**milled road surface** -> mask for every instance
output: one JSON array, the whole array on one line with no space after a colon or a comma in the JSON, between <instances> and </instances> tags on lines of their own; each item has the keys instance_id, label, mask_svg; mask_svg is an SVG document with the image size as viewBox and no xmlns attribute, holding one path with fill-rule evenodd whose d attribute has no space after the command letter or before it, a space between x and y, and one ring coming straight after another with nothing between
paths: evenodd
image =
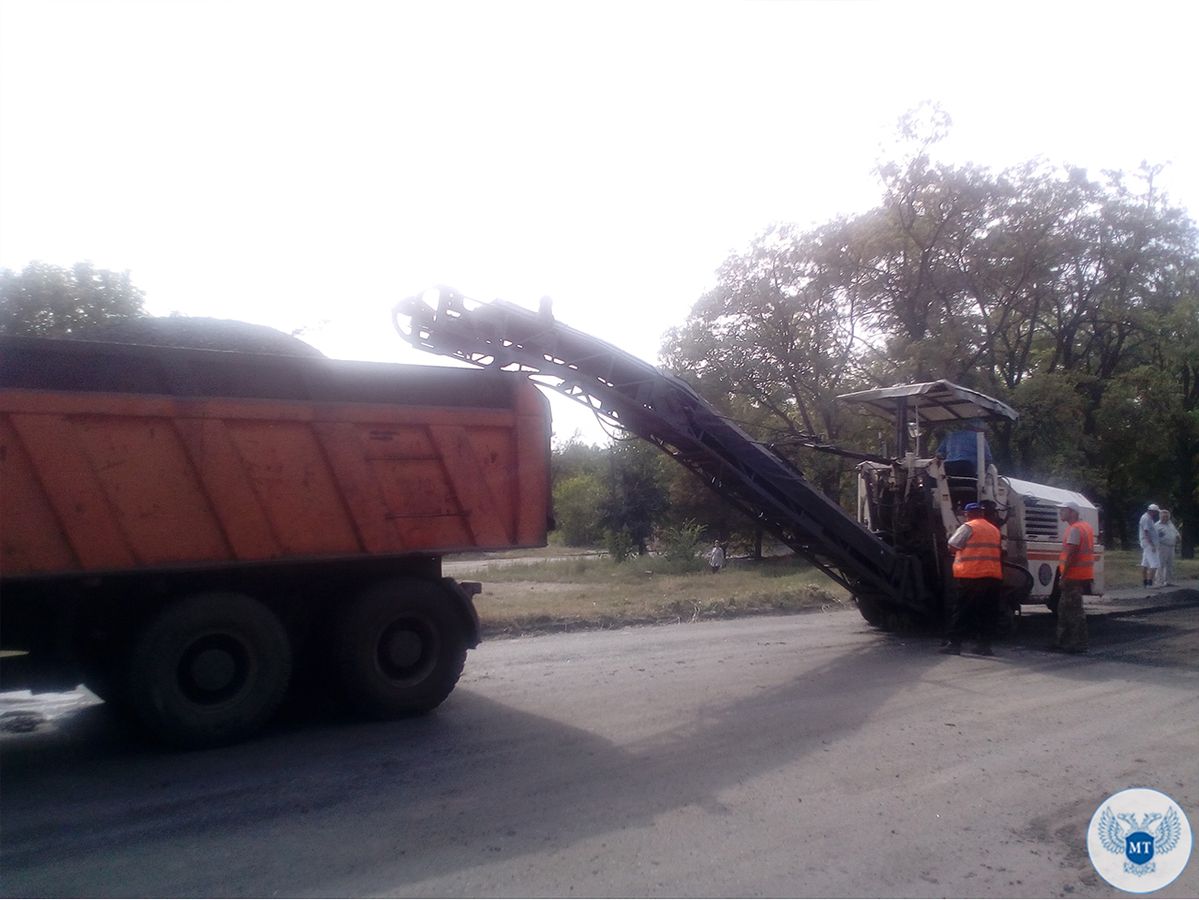
<instances>
[{"instance_id":1,"label":"milled road surface","mask_svg":"<svg viewBox=\"0 0 1199 900\"><path fill-rule=\"evenodd\" d=\"M298 712L255 742L208 752L173 754L147 749L124 735L103 708L71 696L35 702L7 695L3 708L57 716L29 731L0 736L0 893L7 896L985 896L1123 896L1093 873L1084 833L1099 802L1130 786L1151 786L1171 795L1199 828L1199 590L1104 600L1092 606L1090 657L1047 654L1048 615L1028 616L1016 641L1000 645L998 659L939 656L934 638L888 636L867 628L852 611L494 641L471 653L459 689L435 715L401 723L369 724ZM1154 896L1199 896L1199 863L1194 858L1178 880ZM37 725L36 717L8 716L10 726Z\"/></svg>"}]
</instances>

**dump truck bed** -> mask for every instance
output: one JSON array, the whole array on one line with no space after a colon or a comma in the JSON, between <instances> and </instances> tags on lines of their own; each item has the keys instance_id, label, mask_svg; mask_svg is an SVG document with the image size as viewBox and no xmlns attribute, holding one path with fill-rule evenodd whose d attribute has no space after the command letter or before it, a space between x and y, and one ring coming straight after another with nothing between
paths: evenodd
<instances>
[{"instance_id":1,"label":"dump truck bed","mask_svg":"<svg viewBox=\"0 0 1199 900\"><path fill-rule=\"evenodd\" d=\"M546 540L549 490L549 415L547 402L525 377L509 373L65 340L3 337L0 341L0 571L5 579L221 566L236 564L365 558L543 546Z\"/></svg>"}]
</instances>

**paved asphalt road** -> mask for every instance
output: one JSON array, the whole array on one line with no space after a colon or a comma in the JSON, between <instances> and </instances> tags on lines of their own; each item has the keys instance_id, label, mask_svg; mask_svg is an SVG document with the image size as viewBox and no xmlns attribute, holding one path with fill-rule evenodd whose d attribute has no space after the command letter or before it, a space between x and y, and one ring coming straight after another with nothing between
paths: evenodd
<instances>
[{"instance_id":1,"label":"paved asphalt road","mask_svg":"<svg viewBox=\"0 0 1199 900\"><path fill-rule=\"evenodd\" d=\"M1018 640L1000 646L998 659L939 656L932 638L888 636L869 629L850 611L494 641L471 653L461 686L437 713L419 720L371 725L298 709L263 737L240 746L189 754L157 752L133 742L84 694L2 699L8 727L39 726L0 736L0 894L7 896L989 896L1121 896L1090 868L1083 835L1100 801L1127 786L1152 786L1170 795L1199 827L1199 590L1107 599L1091 609L1092 656L1066 657L1035 649L1048 640L1048 615L1027 616ZM1199 862L1194 858L1178 880L1155 896L1199 896Z\"/></svg>"}]
</instances>

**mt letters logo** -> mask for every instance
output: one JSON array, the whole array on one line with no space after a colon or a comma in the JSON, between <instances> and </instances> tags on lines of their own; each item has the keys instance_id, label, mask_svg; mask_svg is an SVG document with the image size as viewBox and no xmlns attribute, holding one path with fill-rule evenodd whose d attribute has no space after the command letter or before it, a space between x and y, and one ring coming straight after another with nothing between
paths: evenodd
<instances>
[{"instance_id":1,"label":"mt letters logo","mask_svg":"<svg viewBox=\"0 0 1199 900\"><path fill-rule=\"evenodd\" d=\"M1088 850L1093 864L1100 875L1116 888L1135 893L1145 893L1157 890L1173 882L1186 866L1192 847L1192 834L1185 814L1168 796L1152 789L1139 788L1122 791L1105 800L1093 815L1087 835Z\"/></svg>"}]
</instances>

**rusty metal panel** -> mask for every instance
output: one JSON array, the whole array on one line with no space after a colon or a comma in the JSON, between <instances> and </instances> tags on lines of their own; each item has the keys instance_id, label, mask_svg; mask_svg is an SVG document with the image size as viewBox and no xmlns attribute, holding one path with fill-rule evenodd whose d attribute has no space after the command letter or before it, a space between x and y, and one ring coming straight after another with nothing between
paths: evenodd
<instances>
[{"instance_id":1,"label":"rusty metal panel","mask_svg":"<svg viewBox=\"0 0 1199 900\"><path fill-rule=\"evenodd\" d=\"M240 420L226 422L234 445L243 461L252 487L286 556L352 555L363 552L325 457L310 426L299 422L264 420Z\"/></svg>"},{"instance_id":2,"label":"rusty metal panel","mask_svg":"<svg viewBox=\"0 0 1199 900\"><path fill-rule=\"evenodd\" d=\"M234 559L242 561L273 559L283 556L283 550L246 471L244 463L229 434L225 421L214 418L174 418L173 422L207 495L217 522Z\"/></svg>"},{"instance_id":3,"label":"rusty metal panel","mask_svg":"<svg viewBox=\"0 0 1199 900\"><path fill-rule=\"evenodd\" d=\"M41 416L19 414L8 417L12 426L36 468L39 482L50 502L63 535L83 568L132 568L139 562L122 530L100 482L68 418L56 415ZM22 517L24 510L8 508L9 497L6 490L4 516Z\"/></svg>"},{"instance_id":4,"label":"rusty metal panel","mask_svg":"<svg viewBox=\"0 0 1199 900\"><path fill-rule=\"evenodd\" d=\"M474 546L487 547L511 546L513 540L509 526L501 512L502 508L494 497L486 480L480 477L483 467L466 427L430 426L430 435L443 463L447 480L460 507L464 513Z\"/></svg>"},{"instance_id":5,"label":"rusty metal panel","mask_svg":"<svg viewBox=\"0 0 1199 900\"><path fill-rule=\"evenodd\" d=\"M155 417L82 416L71 419L75 441L88 457L97 482L106 497L113 521L138 564L151 566L229 558L230 553L206 495L171 419Z\"/></svg>"},{"instance_id":6,"label":"rusty metal panel","mask_svg":"<svg viewBox=\"0 0 1199 900\"><path fill-rule=\"evenodd\" d=\"M479 477L496 506L501 512L507 545L518 543L517 511L522 500L519 494L517 480L517 452L514 428L470 428L469 439L479 466Z\"/></svg>"},{"instance_id":7,"label":"rusty metal panel","mask_svg":"<svg viewBox=\"0 0 1199 900\"><path fill-rule=\"evenodd\" d=\"M365 454L387 510L387 519L405 546L418 547L431 543L446 549L468 549L476 546L465 519L465 512L450 487L440 453L434 445L427 426L400 427L376 425L368 428L365 439Z\"/></svg>"},{"instance_id":8,"label":"rusty metal panel","mask_svg":"<svg viewBox=\"0 0 1199 900\"><path fill-rule=\"evenodd\" d=\"M80 562L69 543L49 499L42 487L35 467L7 417L0 414L0 503L5 514L0 514L0 572L58 571L80 569Z\"/></svg>"},{"instance_id":9,"label":"rusty metal panel","mask_svg":"<svg viewBox=\"0 0 1199 900\"><path fill-rule=\"evenodd\" d=\"M540 546L545 542L551 505L551 485L549 464L550 452L550 435L544 424L548 418L548 408L544 408L542 416L522 415L518 417L515 433L515 490L518 498L516 509L516 543L521 546ZM538 396L542 403L546 404L545 398Z\"/></svg>"},{"instance_id":10,"label":"rusty metal panel","mask_svg":"<svg viewBox=\"0 0 1199 900\"><path fill-rule=\"evenodd\" d=\"M399 553L405 549L404 543L392 520L376 475L366 454L359 425L349 422L319 422L314 424L315 431L329 461L362 547L370 553Z\"/></svg>"},{"instance_id":11,"label":"rusty metal panel","mask_svg":"<svg viewBox=\"0 0 1199 900\"><path fill-rule=\"evenodd\" d=\"M171 351L155 347L153 358L113 357L150 368L140 373L81 358L65 371L44 361L35 375L8 367L10 339L0 338L0 528L4 577L291 559L336 558L544 545L548 498L549 424L544 399L525 379L491 373L297 359L267 361L266 397L189 394L179 389L228 385L232 375L200 370L237 358L236 390L248 394L259 361L242 355L188 350L184 375L170 368ZM117 391L73 389L92 377L111 380ZM17 341L26 361L38 347L65 342ZM286 370L296 376L293 384L277 375ZM468 388L480 384L476 406Z\"/></svg>"},{"instance_id":12,"label":"rusty metal panel","mask_svg":"<svg viewBox=\"0 0 1199 900\"><path fill-rule=\"evenodd\" d=\"M517 392L515 410L517 418L514 425L515 481L518 500L516 510L516 540L519 546L540 546L545 544L552 503L550 462L551 454L550 410L548 399L527 379L522 390Z\"/></svg>"}]
</instances>

